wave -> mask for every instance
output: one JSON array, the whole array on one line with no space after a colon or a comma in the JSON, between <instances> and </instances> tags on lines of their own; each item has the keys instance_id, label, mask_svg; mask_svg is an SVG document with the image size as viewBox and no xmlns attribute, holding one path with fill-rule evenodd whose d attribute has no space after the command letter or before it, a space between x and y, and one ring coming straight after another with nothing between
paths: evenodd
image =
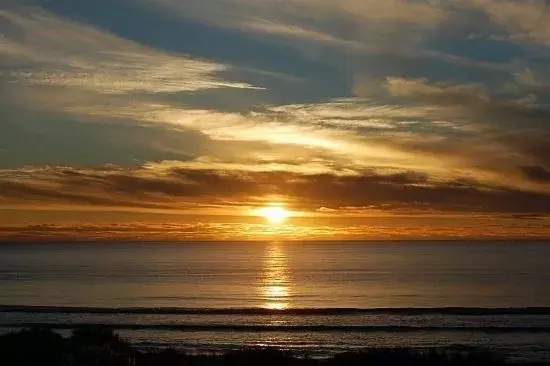
<instances>
[{"instance_id":1,"label":"wave","mask_svg":"<svg viewBox=\"0 0 550 366\"><path fill-rule=\"evenodd\" d=\"M192 308L170 307L119 307L115 308L93 307L49 306L5 305L0 305L0 312L7 313L53 313L76 314L157 314L176 315L180 314L231 315L270 315L274 314L287 315L342 315L365 314L411 315L462 315L477 316L500 315L550 315L550 307L519 307L497 308L467 307L445 307L423 308L419 307L401 308L290 308L281 310L264 308Z\"/></svg>"},{"instance_id":2,"label":"wave","mask_svg":"<svg viewBox=\"0 0 550 366\"><path fill-rule=\"evenodd\" d=\"M42 322L38 323L0 324L0 328L21 328L44 327L61 330L85 327L106 327L119 330L156 330L197 332L201 331L218 332L363 332L394 332L472 332L495 333L550 333L550 327L519 327L485 326L476 327L470 326L440 326L376 326L354 325L300 325L296 326L286 325L231 325L227 324L219 325L187 324L147 324L125 323L114 324L80 323L60 323Z\"/></svg>"}]
</instances>

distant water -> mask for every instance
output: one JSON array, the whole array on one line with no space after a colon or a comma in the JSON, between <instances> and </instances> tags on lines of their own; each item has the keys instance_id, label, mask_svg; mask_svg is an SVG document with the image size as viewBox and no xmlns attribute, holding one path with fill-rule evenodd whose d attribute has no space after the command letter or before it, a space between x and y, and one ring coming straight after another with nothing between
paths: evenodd
<instances>
[{"instance_id":1,"label":"distant water","mask_svg":"<svg viewBox=\"0 0 550 366\"><path fill-rule=\"evenodd\" d=\"M547 359L550 353L550 243L514 242L435 242L375 243L369 242L233 243L18 244L0 245L0 328L6 330L32 324L47 324L62 329L77 324L112 324L126 337L141 347L172 346L200 352L228 350L248 346L275 346L311 354L325 355L333 352L372 346L426 347L456 345L477 345L498 349L516 358Z\"/></svg>"}]
</instances>

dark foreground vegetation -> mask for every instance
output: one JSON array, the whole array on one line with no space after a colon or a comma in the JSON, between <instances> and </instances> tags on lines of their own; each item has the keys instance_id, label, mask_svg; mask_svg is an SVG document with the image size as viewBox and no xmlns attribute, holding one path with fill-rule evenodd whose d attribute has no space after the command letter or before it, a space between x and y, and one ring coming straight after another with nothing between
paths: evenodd
<instances>
[{"instance_id":1,"label":"dark foreground vegetation","mask_svg":"<svg viewBox=\"0 0 550 366\"><path fill-rule=\"evenodd\" d=\"M174 366L185 365L230 366L234 365L255 366L293 365L300 366L378 365L415 366L494 366L507 365L506 360L488 352L475 349L433 349L423 350L401 349L368 349L358 352L343 353L327 359L298 358L287 352L274 349L250 349L218 355L195 355L178 352L174 350L161 350L157 352L140 352L123 340L112 329L101 327L88 327L74 330L69 338L65 338L48 328L36 328L24 330L0 336L0 364L7 366L45 365L106 366Z\"/></svg>"}]
</instances>

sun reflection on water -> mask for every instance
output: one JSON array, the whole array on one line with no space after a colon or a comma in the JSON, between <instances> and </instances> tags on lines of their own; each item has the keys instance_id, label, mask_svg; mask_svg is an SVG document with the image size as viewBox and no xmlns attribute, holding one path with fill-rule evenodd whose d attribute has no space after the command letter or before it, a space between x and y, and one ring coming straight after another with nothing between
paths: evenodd
<instances>
[{"instance_id":1,"label":"sun reflection on water","mask_svg":"<svg viewBox=\"0 0 550 366\"><path fill-rule=\"evenodd\" d=\"M272 243L267 247L264 259L264 269L262 277L261 291L261 295L264 300L264 307L269 309L280 310L286 309L290 306L289 302L290 294L289 278L286 254L283 245L279 243Z\"/></svg>"}]
</instances>

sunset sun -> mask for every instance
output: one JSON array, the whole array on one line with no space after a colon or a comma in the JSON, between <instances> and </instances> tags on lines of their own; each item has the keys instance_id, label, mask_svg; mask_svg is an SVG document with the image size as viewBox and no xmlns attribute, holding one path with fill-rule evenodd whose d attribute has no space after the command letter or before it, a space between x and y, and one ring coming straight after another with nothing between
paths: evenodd
<instances>
[{"instance_id":1,"label":"sunset sun","mask_svg":"<svg viewBox=\"0 0 550 366\"><path fill-rule=\"evenodd\" d=\"M258 210L257 213L260 216L264 217L269 223L274 224L281 224L290 216L290 212L283 207L277 206L267 206L269 207L264 207Z\"/></svg>"}]
</instances>

